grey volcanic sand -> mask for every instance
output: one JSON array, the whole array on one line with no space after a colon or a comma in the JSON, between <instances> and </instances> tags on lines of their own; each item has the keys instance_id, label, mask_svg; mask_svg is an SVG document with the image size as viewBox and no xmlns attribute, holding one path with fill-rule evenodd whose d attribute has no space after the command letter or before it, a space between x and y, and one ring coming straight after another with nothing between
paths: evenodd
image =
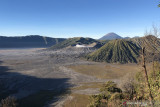
<instances>
[{"instance_id":1,"label":"grey volcanic sand","mask_svg":"<svg viewBox=\"0 0 160 107\"><path fill-rule=\"evenodd\" d=\"M68 48L70 49L66 49L55 51L48 51L41 49L1 49L0 52L0 79L1 85L5 86L5 91L9 91L12 92L11 95L15 96L18 98L22 98L39 91L42 90L51 90L60 91L60 90L79 85L81 83L96 82L100 82L105 81L107 80L98 79L95 77L89 76L72 71L72 70L65 67L67 65L89 64L95 64L94 62L90 62L82 60L79 57L87 53L93 51L89 49L82 50L84 49L72 49ZM88 91L90 95L91 94L90 89L83 91L80 92L85 92ZM95 93L94 90L93 93Z\"/></svg>"}]
</instances>

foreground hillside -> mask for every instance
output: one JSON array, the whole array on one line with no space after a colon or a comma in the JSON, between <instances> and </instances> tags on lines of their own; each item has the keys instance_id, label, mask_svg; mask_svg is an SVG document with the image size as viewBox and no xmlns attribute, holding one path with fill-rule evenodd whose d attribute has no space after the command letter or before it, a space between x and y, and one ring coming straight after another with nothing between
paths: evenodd
<instances>
[{"instance_id":1,"label":"foreground hillside","mask_svg":"<svg viewBox=\"0 0 160 107\"><path fill-rule=\"evenodd\" d=\"M112 40L107 43L102 47L96 51L92 53L87 56L87 59L95 61L104 61L113 63L116 62L125 63L130 62L132 63L137 62L137 58L139 55L139 50L140 48L136 45L131 42L124 40Z\"/></svg>"},{"instance_id":2,"label":"foreground hillside","mask_svg":"<svg viewBox=\"0 0 160 107\"><path fill-rule=\"evenodd\" d=\"M32 35L30 36L14 37L10 37L0 36L0 48L22 48L26 47L24 48L37 47L49 47L65 40L66 39L60 38L55 38L45 37L36 35Z\"/></svg>"}]
</instances>

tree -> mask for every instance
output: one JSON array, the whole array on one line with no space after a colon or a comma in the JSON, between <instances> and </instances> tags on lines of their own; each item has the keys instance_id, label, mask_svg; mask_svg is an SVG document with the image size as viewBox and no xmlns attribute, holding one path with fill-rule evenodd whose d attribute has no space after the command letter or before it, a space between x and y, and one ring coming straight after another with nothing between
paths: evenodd
<instances>
[{"instance_id":1,"label":"tree","mask_svg":"<svg viewBox=\"0 0 160 107\"><path fill-rule=\"evenodd\" d=\"M159 47L158 38L160 35L160 30L157 26L153 24L152 27L152 29L148 32L147 30L145 33L146 38L148 36L149 37L150 35L150 38L147 39L151 41L150 42L148 41L147 45L141 46L144 47L145 47L146 53L145 53L147 57L148 61L149 59L150 57L152 61L152 66L153 70L152 68L153 74L153 78L155 74L155 69L154 68L155 66L154 65L156 60L159 60L157 59L158 57L156 56L159 56L160 50L158 47Z\"/></svg>"},{"instance_id":2,"label":"tree","mask_svg":"<svg viewBox=\"0 0 160 107\"><path fill-rule=\"evenodd\" d=\"M149 99L153 107L153 97L151 92L151 88L148 77L146 66L145 53L145 47L142 47L142 65L145 76L146 84L148 86L149 92Z\"/></svg>"},{"instance_id":3,"label":"tree","mask_svg":"<svg viewBox=\"0 0 160 107\"><path fill-rule=\"evenodd\" d=\"M150 45L153 45L152 52L152 64L153 70L152 68L153 71L153 75L155 79L155 67L154 69L155 65L154 67L155 61L155 57L157 53L159 53L156 48L156 43L158 39L159 34L160 35L158 27L157 28L154 24L152 27L153 27L153 31L151 32L151 36L152 34L155 38L153 40L153 44Z\"/></svg>"}]
</instances>

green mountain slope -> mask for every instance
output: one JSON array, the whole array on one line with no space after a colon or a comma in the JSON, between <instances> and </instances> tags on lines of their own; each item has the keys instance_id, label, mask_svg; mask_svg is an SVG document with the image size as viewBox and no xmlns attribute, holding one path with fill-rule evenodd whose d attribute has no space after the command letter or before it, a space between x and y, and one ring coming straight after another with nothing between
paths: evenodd
<instances>
[{"instance_id":1,"label":"green mountain slope","mask_svg":"<svg viewBox=\"0 0 160 107\"><path fill-rule=\"evenodd\" d=\"M102 46L104 44L102 43L97 41L97 40L90 38L76 37L74 38L70 38L66 40L51 47L50 49L54 49L52 50L56 49L60 49L65 48L69 46L75 46L77 44L82 44L89 45L93 43L97 43L96 44L94 47L98 48Z\"/></svg>"},{"instance_id":2,"label":"green mountain slope","mask_svg":"<svg viewBox=\"0 0 160 107\"><path fill-rule=\"evenodd\" d=\"M148 52L153 52L153 50L157 50L160 51L160 39L155 37L155 36L150 35L148 36L138 38L134 38L130 39L129 40L135 44L140 48L142 48L144 45L146 49Z\"/></svg>"},{"instance_id":3,"label":"green mountain slope","mask_svg":"<svg viewBox=\"0 0 160 107\"><path fill-rule=\"evenodd\" d=\"M112 40L107 43L102 47L96 51L90 54L86 57L88 60L99 61L104 61L113 63L117 62L122 63L134 62L135 63L137 62L137 58L139 55L139 50L140 48L131 42L130 41L122 40Z\"/></svg>"}]
</instances>

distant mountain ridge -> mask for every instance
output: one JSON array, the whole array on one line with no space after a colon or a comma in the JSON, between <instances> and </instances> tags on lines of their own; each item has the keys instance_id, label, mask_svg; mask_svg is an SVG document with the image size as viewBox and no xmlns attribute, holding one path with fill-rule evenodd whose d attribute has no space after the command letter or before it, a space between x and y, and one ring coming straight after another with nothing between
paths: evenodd
<instances>
[{"instance_id":1,"label":"distant mountain ridge","mask_svg":"<svg viewBox=\"0 0 160 107\"><path fill-rule=\"evenodd\" d=\"M100 38L99 40L111 40L118 39L122 39L124 37L122 37L117 34L113 32L112 32L110 33L109 33Z\"/></svg>"},{"instance_id":2,"label":"distant mountain ridge","mask_svg":"<svg viewBox=\"0 0 160 107\"><path fill-rule=\"evenodd\" d=\"M113 32L109 33L100 38L99 40L109 40L122 39L128 39L135 38L139 38L139 36L130 37L126 36L127 37L122 37L119 35Z\"/></svg>"},{"instance_id":3,"label":"distant mountain ridge","mask_svg":"<svg viewBox=\"0 0 160 107\"><path fill-rule=\"evenodd\" d=\"M99 48L103 45L105 44L102 42L100 42L94 39L90 38L76 37L72 38L70 38L62 42L52 46L50 49L55 50L65 48L69 46L76 46L77 44L84 45L93 45L91 44L95 43L95 47L94 45L95 48Z\"/></svg>"},{"instance_id":4,"label":"distant mountain ridge","mask_svg":"<svg viewBox=\"0 0 160 107\"><path fill-rule=\"evenodd\" d=\"M36 35L31 35L27 36L18 36L12 37L0 36L0 48L25 48L40 47L49 47L54 45L65 40L64 38L55 38L47 37Z\"/></svg>"}]
</instances>

